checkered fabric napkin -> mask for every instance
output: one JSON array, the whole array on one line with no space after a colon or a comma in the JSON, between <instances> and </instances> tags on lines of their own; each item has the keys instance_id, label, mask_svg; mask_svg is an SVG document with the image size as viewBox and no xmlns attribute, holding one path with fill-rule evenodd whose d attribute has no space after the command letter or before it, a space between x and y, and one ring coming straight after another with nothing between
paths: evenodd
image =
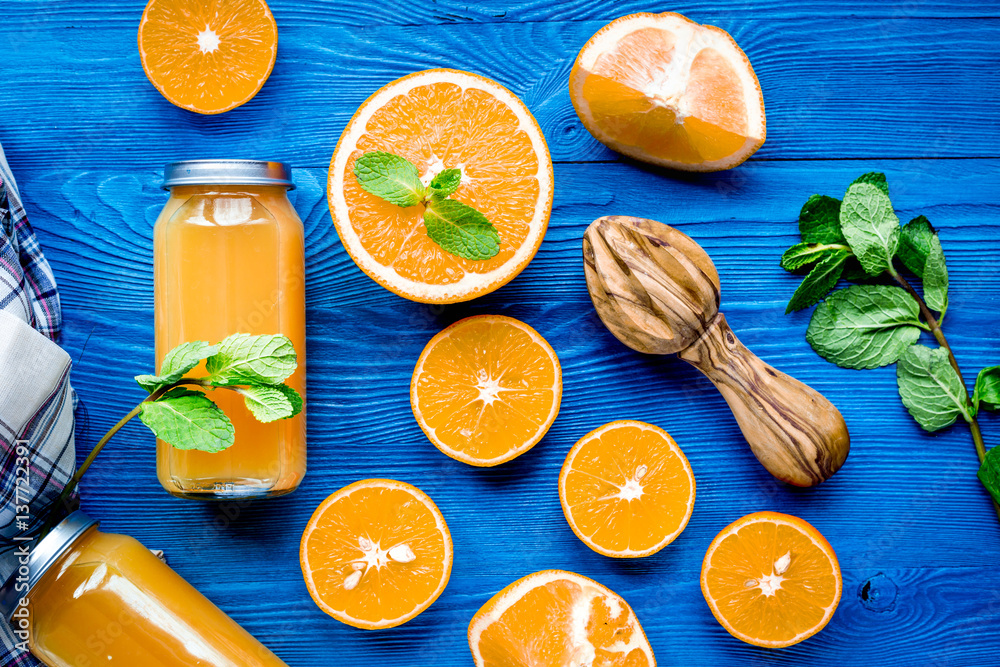
<instances>
[{"instance_id":1,"label":"checkered fabric napkin","mask_svg":"<svg viewBox=\"0 0 1000 667\"><path fill-rule=\"evenodd\" d=\"M15 181L0 146L0 499L0 581L4 581L18 566L17 537L27 534L44 520L46 508L56 500L71 476L75 466L74 429L74 395L69 382L71 361L68 354L55 343L61 324L60 302L54 278L24 211ZM38 661L26 651L7 623L0 621L0 667L40 665Z\"/></svg>"}]
</instances>

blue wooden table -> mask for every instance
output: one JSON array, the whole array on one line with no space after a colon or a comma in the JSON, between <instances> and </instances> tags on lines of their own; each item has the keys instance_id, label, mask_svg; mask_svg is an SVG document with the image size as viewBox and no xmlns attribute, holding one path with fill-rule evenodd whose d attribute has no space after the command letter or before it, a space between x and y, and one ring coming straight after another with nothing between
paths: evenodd
<instances>
[{"instance_id":1,"label":"blue wooden table","mask_svg":"<svg viewBox=\"0 0 1000 667\"><path fill-rule=\"evenodd\" d=\"M0 137L61 288L66 322L62 343L75 360L72 379L81 400L77 446L80 459L104 431L143 396L130 377L153 367L151 230L166 195L158 188L163 164L174 159L220 157L281 159L293 164L298 188L291 196L307 227L310 472L296 494L252 505L211 505L173 499L155 481L153 438L138 422L125 428L100 457L82 486L83 507L110 529L166 551L173 567L294 667L374 664L467 666L466 625L477 608L502 586L537 569L566 568L594 578L622 594L635 608L661 665L996 665L1000 642L1000 524L975 475L978 463L964 425L931 436L919 430L898 400L893 367L870 371L842 370L818 358L803 339L810 313L782 314L798 280L777 266L782 249L797 241L797 210L813 192L840 196L852 179L865 171L885 171L900 219L925 214L940 229L953 284L946 329L968 382L982 366L1000 363L1000 22L996 4L923 0L819 2L686 0L678 4L581 0L271 1L280 33L277 63L268 83L251 103L216 118L194 115L168 104L145 79L135 43L142 0L7 0L2 3ZM555 199L548 234L534 262L509 286L469 304L435 308L408 302L382 289L356 269L336 237L325 202L326 167L344 124L370 92L406 73L439 65L469 70L497 79L521 97L539 120L555 160ZM580 254L581 233L592 219L610 213L657 218L690 234L710 253L721 275L724 312L742 340L765 360L820 390L841 409L852 433L853 449L844 469L821 487L803 491L778 484L756 463L721 397L699 373L676 359L646 357L622 347L601 325L587 296ZM699 176L666 172L622 159L585 132L569 102L566 79L578 50L595 31L620 14L673 10L729 31L754 62L769 116L767 144L735 171ZM356 631L327 617L309 600L298 565L299 536L311 512L324 497L352 481L386 476L413 483L432 495L450 524L456 551L449 588L428 611L399 629L375 632ZM563 363L565 390L561 413L545 439L528 454L495 469L475 469L443 456L425 439L409 411L408 382L421 347L446 324L474 313L503 313L526 321L552 342ZM785 650L758 649L731 638L713 618L698 589L699 564L718 530L745 513L766 509L792 513L812 522L836 549L844 574L843 599L829 626L814 638ZM609 420L646 420L666 428L686 451L699 483L691 524L677 541L654 557L626 563L596 555L572 535L559 508L557 474L567 451L580 436ZM989 414L982 421L988 445L1000 443L1000 420Z\"/></svg>"}]
</instances>

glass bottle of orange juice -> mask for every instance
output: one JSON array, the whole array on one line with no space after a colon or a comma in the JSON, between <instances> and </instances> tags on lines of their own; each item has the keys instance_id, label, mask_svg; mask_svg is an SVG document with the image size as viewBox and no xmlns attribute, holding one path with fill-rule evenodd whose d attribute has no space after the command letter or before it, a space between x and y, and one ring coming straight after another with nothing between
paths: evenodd
<instances>
[{"instance_id":1,"label":"glass bottle of orange juice","mask_svg":"<svg viewBox=\"0 0 1000 667\"><path fill-rule=\"evenodd\" d=\"M10 623L19 643L23 641L36 657L50 667L94 667L102 665L129 667L190 667L196 665L219 667L287 667L285 663L200 593L150 551L132 537L100 532L96 521L77 510L61 522L32 549L20 567L0 589L0 610Z\"/></svg>"},{"instance_id":2,"label":"glass bottle of orange juice","mask_svg":"<svg viewBox=\"0 0 1000 667\"><path fill-rule=\"evenodd\" d=\"M235 333L286 335L294 345L300 365L287 382L305 398L305 290L303 225L287 197L287 191L294 188L289 168L282 163L244 160L199 160L170 163L165 170L163 186L171 195L157 221L154 230L155 319L157 368L167 352L183 342L198 341L218 342ZM177 449L162 441L157 442L157 470L160 483L174 496L203 499L253 498L283 495L296 489L306 471L305 411L295 417L265 424L256 420L235 391L210 391L210 397L227 413L235 428L235 445L219 453Z\"/></svg>"}]
</instances>

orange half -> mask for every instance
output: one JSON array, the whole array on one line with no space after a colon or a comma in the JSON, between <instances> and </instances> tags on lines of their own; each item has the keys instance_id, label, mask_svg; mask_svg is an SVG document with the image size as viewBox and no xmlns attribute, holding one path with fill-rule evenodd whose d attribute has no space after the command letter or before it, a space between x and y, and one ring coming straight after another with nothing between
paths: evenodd
<instances>
[{"instance_id":1,"label":"orange half","mask_svg":"<svg viewBox=\"0 0 1000 667\"><path fill-rule=\"evenodd\" d=\"M141 19L138 34L138 45L143 68L149 80L164 97L177 106L202 114L218 114L240 106L255 96L270 75L276 58L277 25L265 0L149 0Z\"/></svg>"},{"instance_id":2,"label":"orange half","mask_svg":"<svg viewBox=\"0 0 1000 667\"><path fill-rule=\"evenodd\" d=\"M497 289L515 277L534 257L547 229L553 194L553 169L545 139L534 117L517 97L498 83L476 74L447 69L433 69L412 74L385 85L364 102L344 130L330 163L328 186L329 209L341 241L355 263L372 279L396 294L415 301L430 303L451 303L468 300ZM363 190L353 172L358 157L375 150L398 154L415 164L425 186L443 169L461 169L463 179L452 197L479 210L497 228L500 238L499 254L488 260L468 260L445 251L428 237L423 221L423 204L401 208Z\"/></svg>"},{"instance_id":3,"label":"orange half","mask_svg":"<svg viewBox=\"0 0 1000 667\"><path fill-rule=\"evenodd\" d=\"M801 642L821 630L831 619L841 597L842 579L837 557L827 540L809 523L797 517L775 512L757 512L741 518L720 532L710 545L703 562L700 586L714 616L732 636L754 645L772 648L786 647Z\"/></svg>"},{"instance_id":4,"label":"orange half","mask_svg":"<svg viewBox=\"0 0 1000 667\"><path fill-rule=\"evenodd\" d=\"M300 563L308 592L323 611L345 624L364 629L391 628L407 622L429 607L443 591L450 577L453 558L452 540L443 516L429 496L410 484L386 479L367 479L347 486L328 497L315 511L303 532L300 548Z\"/></svg>"},{"instance_id":5,"label":"orange half","mask_svg":"<svg viewBox=\"0 0 1000 667\"><path fill-rule=\"evenodd\" d=\"M714 171L734 167L748 158L763 144L766 135L763 97L760 85L747 57L728 33L714 26L699 25L676 13L637 13L617 19L597 32L583 47L571 71L569 86L572 102L583 124L594 137L612 149L637 159L672 168L693 171Z\"/></svg>"},{"instance_id":6,"label":"orange half","mask_svg":"<svg viewBox=\"0 0 1000 667\"><path fill-rule=\"evenodd\" d=\"M544 436L558 414L562 392L561 366L555 352L542 336L523 322L506 316L480 315L458 321L434 336L424 349L416 365L411 382L411 408L420 427L435 446L450 457L474 466L495 466L526 452Z\"/></svg>"},{"instance_id":7,"label":"orange half","mask_svg":"<svg viewBox=\"0 0 1000 667\"><path fill-rule=\"evenodd\" d=\"M654 425L636 421L618 421L604 425L585 436L569 451L559 477L559 494L565 517L575 534L593 550L606 556L626 558L643 557L656 553L677 538L687 525L693 511L695 496L695 479L688 460L669 434Z\"/></svg>"},{"instance_id":8,"label":"orange half","mask_svg":"<svg viewBox=\"0 0 1000 667\"><path fill-rule=\"evenodd\" d=\"M633 611L623 598L601 584L575 573L557 570L544 570L517 580L495 595L480 608L470 622L468 633L469 643L476 667L565 667L573 665L591 665L605 667L654 667L656 663L652 650L641 626Z\"/></svg>"}]
</instances>

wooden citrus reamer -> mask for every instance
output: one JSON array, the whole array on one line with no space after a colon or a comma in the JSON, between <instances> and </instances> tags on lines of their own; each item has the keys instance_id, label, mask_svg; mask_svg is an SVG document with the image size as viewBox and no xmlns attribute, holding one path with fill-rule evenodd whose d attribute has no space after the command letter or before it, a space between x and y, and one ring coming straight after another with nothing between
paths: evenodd
<instances>
[{"instance_id":1,"label":"wooden citrus reamer","mask_svg":"<svg viewBox=\"0 0 1000 667\"><path fill-rule=\"evenodd\" d=\"M674 228L652 220L623 216L608 216L594 221L584 234L583 247L586 278L591 298L602 321L617 338L636 351L653 354L676 354L706 375L724 396L755 456L776 478L797 486L811 486L826 480L840 468L849 453L849 430L837 408L818 392L763 362L738 340L719 311L720 285L717 272L707 253L689 237Z\"/></svg>"}]
</instances>

